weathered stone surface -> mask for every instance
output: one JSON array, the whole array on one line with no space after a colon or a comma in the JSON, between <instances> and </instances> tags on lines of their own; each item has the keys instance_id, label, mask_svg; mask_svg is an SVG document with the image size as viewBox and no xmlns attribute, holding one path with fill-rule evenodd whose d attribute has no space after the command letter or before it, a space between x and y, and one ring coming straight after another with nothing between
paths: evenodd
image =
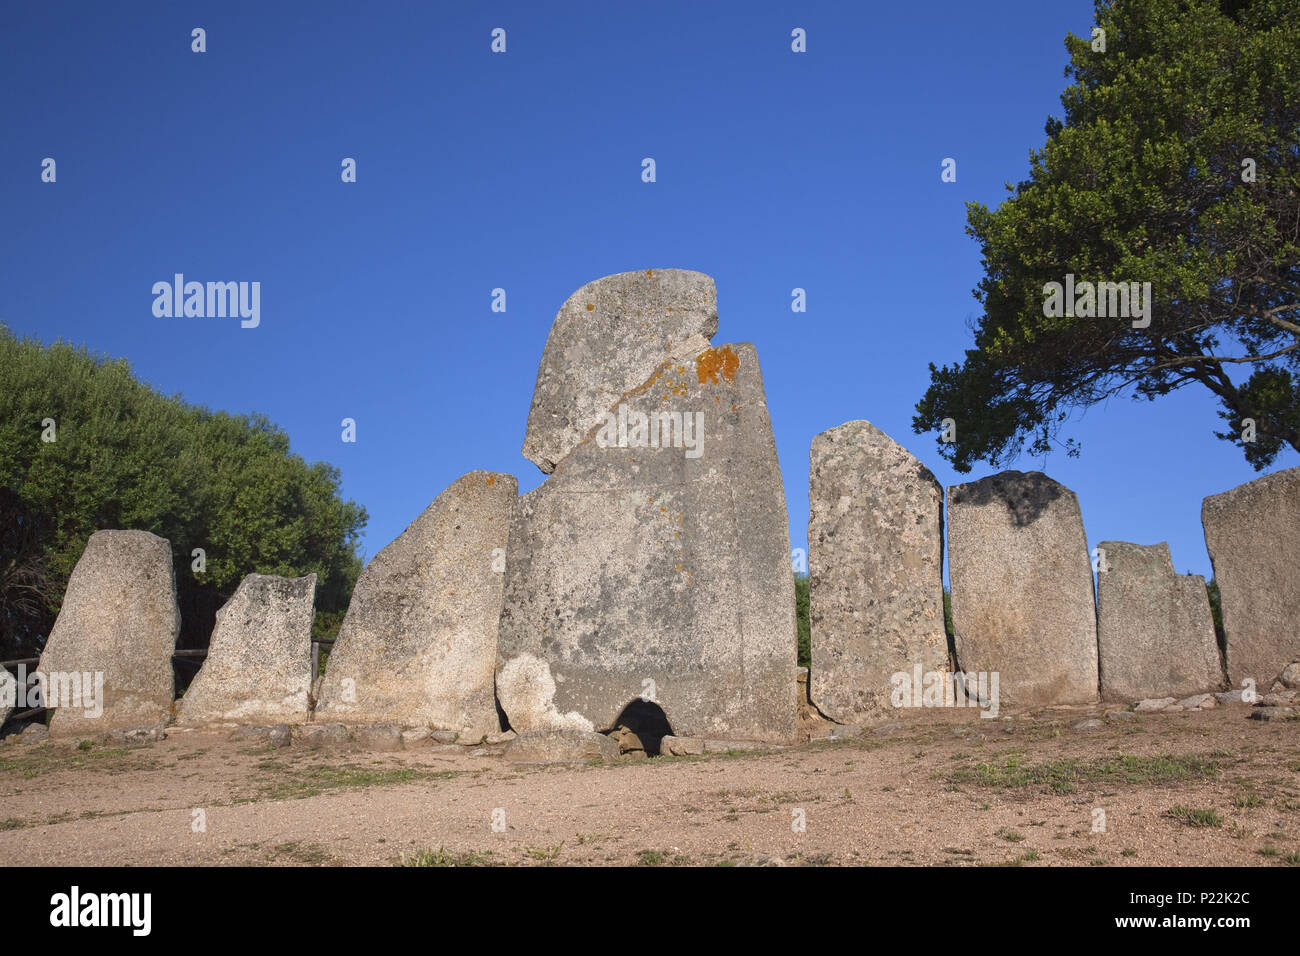
<instances>
[{"instance_id":1,"label":"weathered stone surface","mask_svg":"<svg viewBox=\"0 0 1300 956\"><path fill-rule=\"evenodd\" d=\"M17 680L6 668L0 667L0 726L2 726L14 708L17 700Z\"/></svg>"},{"instance_id":2,"label":"weathered stone surface","mask_svg":"<svg viewBox=\"0 0 1300 956\"><path fill-rule=\"evenodd\" d=\"M404 749L428 748L433 742L432 732L427 728L411 728L402 731L401 736Z\"/></svg>"},{"instance_id":3,"label":"weathered stone surface","mask_svg":"<svg viewBox=\"0 0 1300 956\"><path fill-rule=\"evenodd\" d=\"M527 731L505 745L504 756L507 761L518 763L583 763L593 760L609 762L617 760L619 753L618 743L605 735L588 731L566 729Z\"/></svg>"},{"instance_id":4,"label":"weathered stone surface","mask_svg":"<svg viewBox=\"0 0 1300 956\"><path fill-rule=\"evenodd\" d=\"M717 328L716 288L711 276L678 269L656 269L611 275L585 285L566 301L554 320L541 358L522 454L548 474L602 422L606 410L616 405L621 397L649 380L661 364L682 362L706 349Z\"/></svg>"},{"instance_id":5,"label":"weathered stone surface","mask_svg":"<svg viewBox=\"0 0 1300 956\"><path fill-rule=\"evenodd\" d=\"M1279 682L1289 689L1300 690L1300 661L1289 663L1283 670L1279 677Z\"/></svg>"},{"instance_id":6,"label":"weathered stone surface","mask_svg":"<svg viewBox=\"0 0 1300 956\"><path fill-rule=\"evenodd\" d=\"M676 735L793 741L796 731L794 604L785 498L754 346L738 343L670 361L603 407L617 418L621 406L632 428L593 430L537 489L521 497L511 527L496 693L512 727L521 733L548 728L612 730L626 706L652 689ZM690 442L675 424L660 447L638 446L637 412L677 414L676 423L693 422Z\"/></svg>"},{"instance_id":7,"label":"weathered stone surface","mask_svg":"<svg viewBox=\"0 0 1300 956\"><path fill-rule=\"evenodd\" d=\"M1214 693L1203 693L1190 696L1177 701L1176 705L1186 710L1199 709L1212 709L1217 705Z\"/></svg>"},{"instance_id":8,"label":"weathered stone surface","mask_svg":"<svg viewBox=\"0 0 1300 956\"><path fill-rule=\"evenodd\" d=\"M47 725L42 723L30 723L22 732L19 736L20 740L24 743L42 743L48 741L51 736Z\"/></svg>"},{"instance_id":9,"label":"weathered stone surface","mask_svg":"<svg viewBox=\"0 0 1300 956\"><path fill-rule=\"evenodd\" d=\"M1265 721L1290 719L1296 712L1294 707L1257 706L1248 715L1249 719Z\"/></svg>"},{"instance_id":10,"label":"weathered stone surface","mask_svg":"<svg viewBox=\"0 0 1300 956\"><path fill-rule=\"evenodd\" d=\"M218 612L206 659L179 703L178 723L189 725L229 721L255 723L273 722L302 723L308 719L312 675L311 640L316 574L294 579L252 573L244 578L235 593Z\"/></svg>"},{"instance_id":11,"label":"weathered stone surface","mask_svg":"<svg viewBox=\"0 0 1300 956\"><path fill-rule=\"evenodd\" d=\"M1222 689L1224 679L1205 582L1200 575L1176 575L1167 543L1145 546L1126 542L1104 541L1097 546L1105 554L1105 569L1098 573L1098 640L1101 694L1105 700L1122 700L1169 695L1182 696Z\"/></svg>"},{"instance_id":12,"label":"weathered stone surface","mask_svg":"<svg viewBox=\"0 0 1300 956\"><path fill-rule=\"evenodd\" d=\"M1262 691L1300 652L1300 579L1295 572L1300 563L1300 467L1277 472L1203 500L1202 517L1206 541L1219 589L1226 642L1226 664L1231 685L1238 688L1246 678L1252 678Z\"/></svg>"},{"instance_id":13,"label":"weathered stone surface","mask_svg":"<svg viewBox=\"0 0 1300 956\"><path fill-rule=\"evenodd\" d=\"M1134 704L1134 710L1138 712L1153 712L1166 710L1175 704L1175 697L1165 697L1163 698L1151 698L1138 701Z\"/></svg>"},{"instance_id":14,"label":"weathered stone surface","mask_svg":"<svg viewBox=\"0 0 1300 956\"><path fill-rule=\"evenodd\" d=\"M282 722L275 725L271 728L268 738L269 744L274 748L279 749L290 746L292 741L292 732L290 726L286 723Z\"/></svg>"},{"instance_id":15,"label":"weathered stone surface","mask_svg":"<svg viewBox=\"0 0 1300 956\"><path fill-rule=\"evenodd\" d=\"M810 455L809 569L812 701L825 716L842 723L865 717L879 717L891 709L891 676L899 671L910 674L917 663L926 672L946 670L948 651L943 616L942 579L942 490L935 477L908 452L868 421L852 421L815 436Z\"/></svg>"},{"instance_id":16,"label":"weathered stone surface","mask_svg":"<svg viewBox=\"0 0 1300 956\"><path fill-rule=\"evenodd\" d=\"M169 715L174 695L172 656L180 626L169 541L144 531L100 531L92 534L69 580L64 600L36 670L45 676L46 701L53 704L53 688L60 684L55 675L102 675L102 698L95 707L60 705L49 720L51 736L85 736L117 728L145 726L163 722Z\"/></svg>"},{"instance_id":17,"label":"weathered stone surface","mask_svg":"<svg viewBox=\"0 0 1300 956\"><path fill-rule=\"evenodd\" d=\"M333 747L343 747L352 743L352 735L348 728L340 723L330 723L328 724L311 724L302 726L298 731L299 742L306 746L314 748Z\"/></svg>"},{"instance_id":18,"label":"weathered stone surface","mask_svg":"<svg viewBox=\"0 0 1300 956\"><path fill-rule=\"evenodd\" d=\"M1221 692L1214 695L1219 704L1243 704L1254 703L1244 699L1245 690L1234 690L1236 691Z\"/></svg>"},{"instance_id":19,"label":"weathered stone surface","mask_svg":"<svg viewBox=\"0 0 1300 956\"><path fill-rule=\"evenodd\" d=\"M677 756L694 755L702 755L705 751L705 741L701 739L672 736L666 736L660 739L660 754Z\"/></svg>"},{"instance_id":20,"label":"weathered stone surface","mask_svg":"<svg viewBox=\"0 0 1300 956\"><path fill-rule=\"evenodd\" d=\"M493 685L502 594L502 566L518 484L512 476L476 470L455 481L394 541L387 546L362 570L323 679L316 717L358 724L387 722L483 735L499 731Z\"/></svg>"},{"instance_id":21,"label":"weathered stone surface","mask_svg":"<svg viewBox=\"0 0 1300 956\"><path fill-rule=\"evenodd\" d=\"M1095 608L1091 564L1079 504L1073 492L1039 472L1008 471L948 489L948 518L951 600L958 667L966 673L999 672L1001 705L1030 706L1091 702L1098 697L1098 668Z\"/></svg>"},{"instance_id":22,"label":"weathered stone surface","mask_svg":"<svg viewBox=\"0 0 1300 956\"><path fill-rule=\"evenodd\" d=\"M403 749L403 741L401 728L393 724L375 724L356 727L353 733L353 739L363 749L379 751L395 751Z\"/></svg>"}]
</instances>

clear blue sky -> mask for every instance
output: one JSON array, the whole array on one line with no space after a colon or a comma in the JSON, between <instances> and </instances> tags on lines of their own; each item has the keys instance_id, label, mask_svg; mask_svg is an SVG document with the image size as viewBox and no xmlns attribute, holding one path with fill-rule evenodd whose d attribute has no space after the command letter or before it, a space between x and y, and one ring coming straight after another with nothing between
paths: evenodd
<instances>
[{"instance_id":1,"label":"clear blue sky","mask_svg":"<svg viewBox=\"0 0 1300 956\"><path fill-rule=\"evenodd\" d=\"M1022 180L1048 114L1059 115L1067 31L1088 34L1090 0L917 3L602 3L54 3L10 5L0 40L0 322L49 342L60 337L127 360L154 387L218 409L263 412L289 432L295 452L340 466L345 493L368 508L367 557L391 540L454 478L477 467L515 473L526 491L543 477L519 452L540 353L555 312L574 289L602 275L643 268L694 268L717 278L720 325L716 342L752 341L760 352L796 546L806 542L808 447L816 432L865 417L911 449L946 485L962 479L944 464L931 437L911 434L912 408L928 384L927 363L959 359L977 314L978 246L964 234L964 201L1001 202L1004 182ZM1013 467L1044 470L1079 493L1089 540L1169 541L1178 571L1210 572L1199 520L1201 498L1257 476L1235 450L1211 436L1221 425L1209 396L1191 389L1155 405L1115 399L1074 425L1084 456L1018 460ZM154 318L151 286L179 271L196 280L261 282L261 327L243 330L236 319ZM791 313L791 288L807 289L808 313ZM808 53L790 52L792 28L807 29ZM357 159L358 183L340 182L342 158ZM358 443L341 443L341 419L357 419ZM191 53L191 28L207 29L207 53ZM492 28L507 30L507 53L489 52ZM40 182L42 158L57 159L57 183ZM939 181L944 157L958 160L956 184ZM656 159L658 182L641 182L641 159ZM494 287L507 290L507 313L489 310Z\"/></svg>"}]
</instances>

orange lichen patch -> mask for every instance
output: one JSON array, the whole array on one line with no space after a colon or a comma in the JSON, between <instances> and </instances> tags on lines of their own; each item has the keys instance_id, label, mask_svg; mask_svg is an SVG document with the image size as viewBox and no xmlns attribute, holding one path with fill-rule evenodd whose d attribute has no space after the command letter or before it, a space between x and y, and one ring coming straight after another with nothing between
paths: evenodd
<instances>
[{"instance_id":1,"label":"orange lichen patch","mask_svg":"<svg viewBox=\"0 0 1300 956\"><path fill-rule=\"evenodd\" d=\"M681 564L676 562L675 566L675 570L678 571L682 571L683 569Z\"/></svg>"},{"instance_id":2,"label":"orange lichen patch","mask_svg":"<svg viewBox=\"0 0 1300 956\"><path fill-rule=\"evenodd\" d=\"M741 406L737 405L732 405L731 408L732 412L740 410Z\"/></svg>"},{"instance_id":3,"label":"orange lichen patch","mask_svg":"<svg viewBox=\"0 0 1300 956\"><path fill-rule=\"evenodd\" d=\"M674 310L673 307L668 307L668 311L671 312L675 311ZM671 341L669 344L671 345Z\"/></svg>"},{"instance_id":4,"label":"orange lichen patch","mask_svg":"<svg viewBox=\"0 0 1300 956\"><path fill-rule=\"evenodd\" d=\"M585 306L587 311L591 311L595 308L594 304L589 303Z\"/></svg>"},{"instance_id":5,"label":"orange lichen patch","mask_svg":"<svg viewBox=\"0 0 1300 956\"><path fill-rule=\"evenodd\" d=\"M715 403L720 403L720 397L716 395L715 396Z\"/></svg>"},{"instance_id":6,"label":"orange lichen patch","mask_svg":"<svg viewBox=\"0 0 1300 956\"><path fill-rule=\"evenodd\" d=\"M646 275L649 276L653 276L653 270L647 270Z\"/></svg>"},{"instance_id":7,"label":"orange lichen patch","mask_svg":"<svg viewBox=\"0 0 1300 956\"><path fill-rule=\"evenodd\" d=\"M696 364L698 381L702 384L708 382L717 384L719 373L727 383L733 382L739 366L739 358L728 345L720 349L708 349L697 357Z\"/></svg>"},{"instance_id":8,"label":"orange lichen patch","mask_svg":"<svg viewBox=\"0 0 1300 956\"><path fill-rule=\"evenodd\" d=\"M495 475L490 475L487 479L486 485L491 486L495 484L496 479Z\"/></svg>"}]
</instances>

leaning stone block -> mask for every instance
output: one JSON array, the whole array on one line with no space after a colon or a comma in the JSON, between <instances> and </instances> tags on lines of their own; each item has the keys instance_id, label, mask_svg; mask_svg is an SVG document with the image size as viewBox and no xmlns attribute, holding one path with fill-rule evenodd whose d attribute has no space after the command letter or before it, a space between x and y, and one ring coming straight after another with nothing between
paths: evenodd
<instances>
[{"instance_id":1,"label":"leaning stone block","mask_svg":"<svg viewBox=\"0 0 1300 956\"><path fill-rule=\"evenodd\" d=\"M179 703L178 723L189 725L222 722L262 724L305 722L308 718L311 681L311 640L316 574L294 579L252 573L244 578L232 598L219 610L205 662Z\"/></svg>"},{"instance_id":2,"label":"leaning stone block","mask_svg":"<svg viewBox=\"0 0 1300 956\"><path fill-rule=\"evenodd\" d=\"M360 575L323 678L316 718L353 724L386 723L459 732L477 739L500 730L494 698L494 676L506 546L518 485L511 475L474 471L455 481L395 540L378 553Z\"/></svg>"},{"instance_id":3,"label":"leaning stone block","mask_svg":"<svg viewBox=\"0 0 1300 956\"><path fill-rule=\"evenodd\" d=\"M1300 574L1300 467L1277 472L1203 500L1202 518L1207 546L1219 588L1226 643L1226 665L1231 684L1238 689L1247 678L1254 679L1257 691L1264 692L1283 668L1300 654Z\"/></svg>"},{"instance_id":4,"label":"leaning stone block","mask_svg":"<svg viewBox=\"0 0 1300 956\"><path fill-rule=\"evenodd\" d=\"M86 737L113 729L157 725L169 717L174 695L172 657L180 626L169 541L143 531L99 531L92 535L69 580L62 606L36 670L43 676L43 698L48 705L58 705L49 723L51 736ZM79 701L72 691L80 690Z\"/></svg>"},{"instance_id":5,"label":"leaning stone block","mask_svg":"<svg viewBox=\"0 0 1300 956\"><path fill-rule=\"evenodd\" d=\"M999 672L1001 703L1020 707L1093 702L1098 697L1098 666L1095 607L1091 564L1078 500L1073 492L1039 472L1005 471L976 482L950 487L948 497L951 602L958 667L966 673Z\"/></svg>"},{"instance_id":6,"label":"leaning stone block","mask_svg":"<svg viewBox=\"0 0 1300 956\"><path fill-rule=\"evenodd\" d=\"M1098 575L1098 635L1101 694L1107 700L1129 700L1170 695L1177 697L1221 690L1224 679L1205 582L1200 575L1176 575L1167 543L1146 546L1108 540L1098 545L1106 561Z\"/></svg>"}]
</instances>

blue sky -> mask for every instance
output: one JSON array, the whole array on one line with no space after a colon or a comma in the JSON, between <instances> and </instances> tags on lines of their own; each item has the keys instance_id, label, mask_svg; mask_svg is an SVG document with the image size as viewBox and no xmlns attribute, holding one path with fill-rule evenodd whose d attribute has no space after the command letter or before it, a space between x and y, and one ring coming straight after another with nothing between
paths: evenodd
<instances>
[{"instance_id":1,"label":"blue sky","mask_svg":"<svg viewBox=\"0 0 1300 956\"><path fill-rule=\"evenodd\" d=\"M218 409L263 412L289 432L296 453L340 467L345 492L370 511L364 553L372 557L458 476L477 467L515 473L524 492L544 478L519 452L539 358L555 311L579 285L613 272L672 267L706 271L718 281L719 342L752 341L759 351L790 510L792 544L806 544L808 449L814 434L854 418L871 420L919 457L945 485L986 475L990 467L959 477L909 424L932 362L954 362L970 344L979 248L964 232L965 201L1001 202L1005 182L1023 179L1049 113L1059 115L1067 31L1088 34L1091 0L905 4L791 3L601 3L27 4L9 10L0 37L0 319L19 333L72 341L131 362L138 376L163 392ZM1210 573L1200 525L1201 498L1257 477L1237 451L1211 435L1221 424L1209 393L1189 390L1155 404L1120 399L1092 409L1072 426L1083 457L1020 458L1012 467L1043 470L1079 493L1090 547L1105 539L1170 543L1177 570ZM261 282L261 326L244 330L237 319L155 318L151 286L179 272L194 280ZM807 289L807 314L790 312L792 288ZM791 53L790 31L806 29L808 53ZM42 158L56 158L57 183L40 182ZM340 182L342 158L356 158L357 183ZM943 158L957 159L957 183L940 182ZM207 53L191 53L192 28L206 29ZM507 53L489 51L493 28L506 29ZM341 442L342 418L357 420L357 443ZM491 312L491 289L506 289L507 313ZM641 182L641 160L656 159L657 183ZM1274 468L1298 464L1289 451Z\"/></svg>"}]
</instances>

